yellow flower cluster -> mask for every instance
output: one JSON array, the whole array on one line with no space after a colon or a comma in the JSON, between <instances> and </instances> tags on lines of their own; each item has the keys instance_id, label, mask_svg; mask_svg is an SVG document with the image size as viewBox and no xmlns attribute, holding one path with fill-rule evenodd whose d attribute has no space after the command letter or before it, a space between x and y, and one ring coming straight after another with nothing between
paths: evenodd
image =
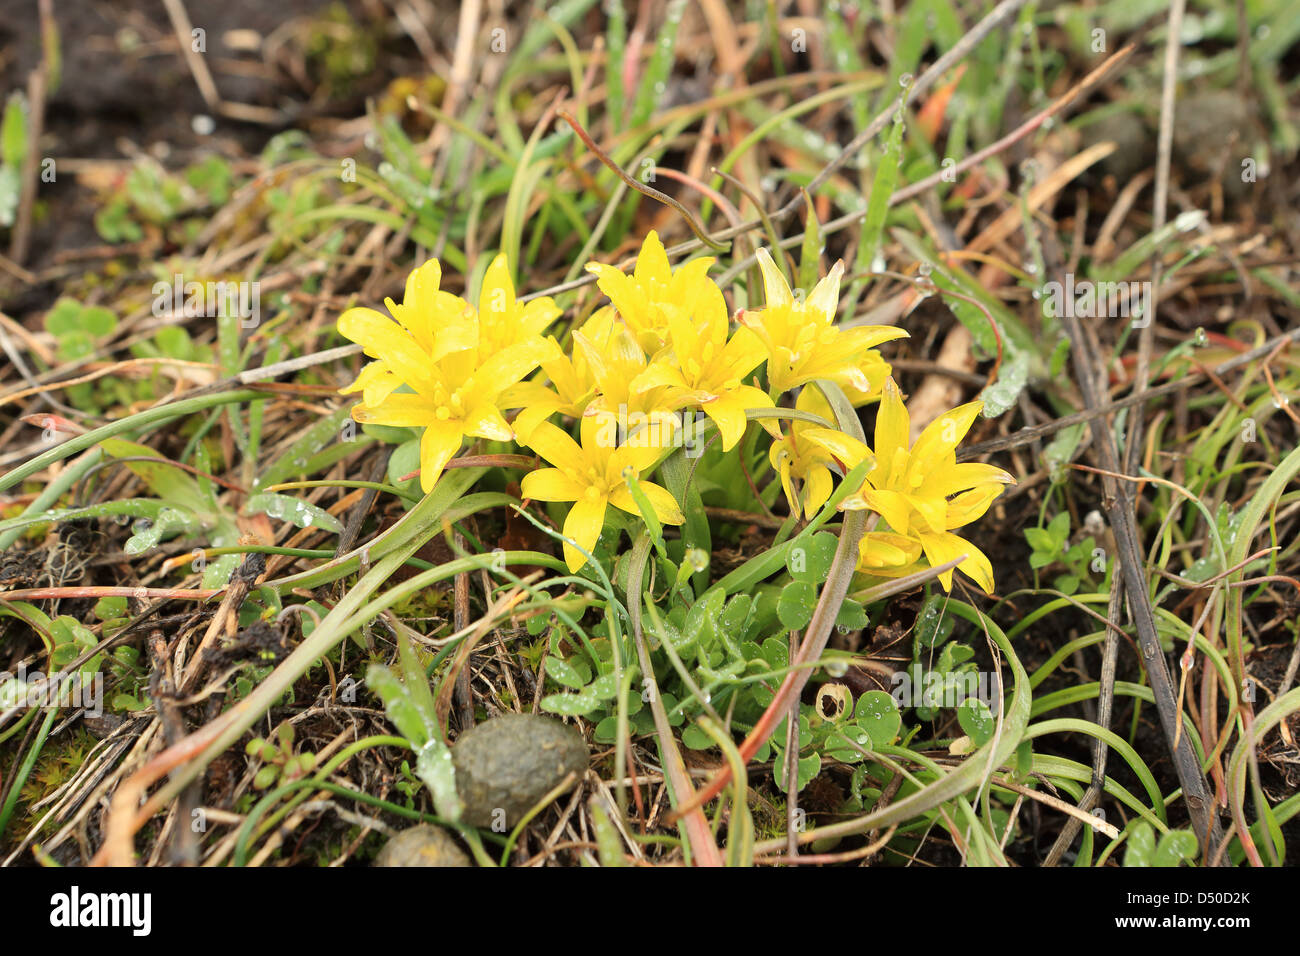
<instances>
[{"instance_id":1,"label":"yellow flower cluster","mask_svg":"<svg viewBox=\"0 0 1300 956\"><path fill-rule=\"evenodd\" d=\"M561 313L550 297L518 302L504 255L496 257L485 274L477 307L442 289L440 265L433 259L409 275L402 304L387 300L391 319L372 309L352 308L339 317L339 331L374 359L343 392L363 395L352 414L358 422L422 428L420 481L426 494L468 437L518 442L553 465L525 475L521 493L528 499L573 503L564 524L566 563L574 572L584 565L601 532L609 505L639 517L647 504L661 524L682 524L680 505L665 488L645 480L691 423L682 413L699 411L715 425L723 453L740 444L753 412L774 409L782 395L799 388L795 409L833 423L831 407L813 382L823 380L838 384L855 405L880 399L874 449L836 429L796 419L784 431L765 418L773 439L768 456L794 514L812 518L832 495L833 473L873 460L865 481L840 507L870 509L885 523L864 536L858 568L873 575L895 576L968 555L959 568L989 592L993 587L988 558L952 531L981 516L1011 476L993 466L955 463L955 448L981 410L979 402L963 406L934 421L909 447L907 410L876 346L907 334L894 327L841 327L835 323L842 266L838 263L805 299L794 294L767 251L759 251L765 307L742 313L734 330L721 289L707 274L713 258L696 258L673 270L657 234L648 234L631 275L599 262L587 265L609 302L572 330L567 350L547 330ZM577 419L577 438L550 419ZM765 367L767 389L755 374ZM951 588L951 570L941 580Z\"/></svg>"}]
</instances>

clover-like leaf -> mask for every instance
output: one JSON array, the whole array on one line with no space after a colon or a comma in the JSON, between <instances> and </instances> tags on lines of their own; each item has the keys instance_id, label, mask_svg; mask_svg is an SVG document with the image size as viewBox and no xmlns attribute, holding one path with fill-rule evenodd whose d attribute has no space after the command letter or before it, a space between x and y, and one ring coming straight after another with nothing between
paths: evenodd
<instances>
[{"instance_id":1,"label":"clover-like leaf","mask_svg":"<svg viewBox=\"0 0 1300 956\"><path fill-rule=\"evenodd\" d=\"M793 581L782 590L777 609L781 623L787 630L798 630L803 628L810 622L817 600L817 590L813 583L806 581Z\"/></svg>"},{"instance_id":2,"label":"clover-like leaf","mask_svg":"<svg viewBox=\"0 0 1300 956\"><path fill-rule=\"evenodd\" d=\"M897 736L901 727L901 717L894 699L885 691L869 691L859 697L854 714L854 722L867 732L876 748L892 743Z\"/></svg>"}]
</instances>

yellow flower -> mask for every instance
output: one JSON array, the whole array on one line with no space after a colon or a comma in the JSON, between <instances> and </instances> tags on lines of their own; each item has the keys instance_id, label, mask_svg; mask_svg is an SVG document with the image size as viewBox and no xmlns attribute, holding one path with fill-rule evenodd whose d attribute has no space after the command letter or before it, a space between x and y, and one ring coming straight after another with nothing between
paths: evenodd
<instances>
[{"instance_id":1,"label":"yellow flower","mask_svg":"<svg viewBox=\"0 0 1300 956\"><path fill-rule=\"evenodd\" d=\"M745 432L748 423L746 409L773 408L774 402L763 390L743 383L744 376L753 371L765 358L762 342L751 330L740 328L728 341L728 320L725 302L720 294L715 298L700 298L694 319L678 314L668 319L670 343L630 385L634 394L657 388L666 388L665 402L674 409L698 405L718 427L724 452L735 446Z\"/></svg>"},{"instance_id":2,"label":"yellow flower","mask_svg":"<svg viewBox=\"0 0 1300 956\"><path fill-rule=\"evenodd\" d=\"M584 417L580 426L581 446L561 429L547 422L538 423L528 435L526 443L555 467L536 470L525 476L521 488L522 497L541 501L574 502L565 520L562 533L588 552L593 550L604 524L607 507L611 505L636 516L641 514L628 486L628 476L638 476L654 464L660 453L658 449L634 447L627 444L615 448L613 437L594 417ZM659 521L666 524L680 524L685 520L676 501L666 489L649 481L639 481L639 485ZM588 561L587 555L566 542L564 546L565 559L570 571L576 572Z\"/></svg>"},{"instance_id":3,"label":"yellow flower","mask_svg":"<svg viewBox=\"0 0 1300 956\"><path fill-rule=\"evenodd\" d=\"M604 344L589 339L582 331L574 332L575 355L581 353L587 362L597 386L597 393L583 413L585 418L597 417L602 423L615 422L630 439L629 429L639 429L635 443L658 449L666 448L675 434L679 420L667 401L667 387L657 387L634 390L633 383L647 368L646 355L628 328L616 322Z\"/></svg>"},{"instance_id":4,"label":"yellow flower","mask_svg":"<svg viewBox=\"0 0 1300 956\"><path fill-rule=\"evenodd\" d=\"M460 449L466 436L508 441L515 435L500 412L499 399L503 390L521 379L554 353L555 345L534 335L492 352L480 346L480 319L471 306L459 297L439 290L440 267L434 259L408 276L403 304L386 303L396 322L369 308L352 308L338 318L339 333L363 346L365 353L375 359L343 393L362 391L364 400L352 409L352 417L359 422L401 427L424 427L421 443L421 488L431 492L447 461ZM504 282L513 302L513 290L507 273L493 279Z\"/></svg>"},{"instance_id":5,"label":"yellow flower","mask_svg":"<svg viewBox=\"0 0 1300 956\"><path fill-rule=\"evenodd\" d=\"M789 434L769 447L770 462L779 475L792 514L810 519L819 511L831 494L833 486L831 466L837 464L847 469L871 457L870 448L842 432L799 420L790 422ZM796 409L814 414L834 423L835 417L829 403L815 386L809 385L802 389L796 402ZM802 504L793 487L794 478L801 482Z\"/></svg>"},{"instance_id":6,"label":"yellow flower","mask_svg":"<svg viewBox=\"0 0 1300 956\"><path fill-rule=\"evenodd\" d=\"M721 291L705 274L715 260L710 257L695 258L682 265L675 273L671 270L665 249L655 231L651 231L644 241L637 258L633 274L629 276L614 266L595 262L586 264L587 271L597 276L597 285L609 298L643 350L652 355L664 346L672 319L690 316L700 310L721 307L725 316L726 310Z\"/></svg>"},{"instance_id":7,"label":"yellow flower","mask_svg":"<svg viewBox=\"0 0 1300 956\"><path fill-rule=\"evenodd\" d=\"M971 402L944 414L924 429L914 445L909 445L910 418L897 386L891 378L885 381L875 429L875 467L868 474L862 488L843 502L844 509L872 509L887 523L889 531L865 537L860 548L860 567L873 573L917 561L916 544L932 567L966 555L958 568L989 594L993 588L992 566L987 557L972 544L952 532L983 515L1013 476L998 467L979 463L956 463L955 449L983 408L982 402ZM952 574L950 570L939 577L945 589L951 590Z\"/></svg>"},{"instance_id":8,"label":"yellow flower","mask_svg":"<svg viewBox=\"0 0 1300 956\"><path fill-rule=\"evenodd\" d=\"M477 345L481 353L494 354L512 345L533 340L541 335L562 312L550 297L541 297L525 303L517 302L506 256L498 253L485 273L479 299L479 332Z\"/></svg>"},{"instance_id":9,"label":"yellow flower","mask_svg":"<svg viewBox=\"0 0 1300 956\"><path fill-rule=\"evenodd\" d=\"M366 366L353 384L341 390L343 394L362 391L365 404L377 405L408 378L422 379L426 361L437 361L451 352L475 347L477 336L476 323L472 308L460 297L440 290L441 268L434 258L411 272L407 278L403 303L398 304L388 297L385 302L397 325L377 311L369 308L350 308L338 319L340 333L363 346L364 354L380 360Z\"/></svg>"},{"instance_id":10,"label":"yellow flower","mask_svg":"<svg viewBox=\"0 0 1300 956\"><path fill-rule=\"evenodd\" d=\"M765 306L762 310L744 313L742 321L756 332L766 347L768 354L767 374L770 385L777 392L784 392L817 378L829 379L858 392L872 393L871 370L879 371L879 356L871 353L876 345L908 335L901 329L885 326L861 326L842 330L834 324L843 265L838 261L828 275L818 283L806 300L797 301L784 277L766 250L759 249L758 258L764 281Z\"/></svg>"},{"instance_id":11,"label":"yellow flower","mask_svg":"<svg viewBox=\"0 0 1300 956\"><path fill-rule=\"evenodd\" d=\"M892 374L892 366L872 347L866 351L861 361L856 365L829 376L829 380L838 384L854 407L859 407L879 399L885 379Z\"/></svg>"},{"instance_id":12,"label":"yellow flower","mask_svg":"<svg viewBox=\"0 0 1300 956\"><path fill-rule=\"evenodd\" d=\"M582 416L597 392L597 379L582 347L575 347L571 356L562 352L553 335L549 339L555 346L555 353L540 363L544 376L511 386L503 392L500 404L501 408L523 408L513 422L516 434L524 438L536 424L557 413L576 418ZM580 333L598 353L607 348L613 332L613 308L606 307L596 311L581 328ZM543 383L542 378L549 379L551 387Z\"/></svg>"},{"instance_id":13,"label":"yellow flower","mask_svg":"<svg viewBox=\"0 0 1300 956\"><path fill-rule=\"evenodd\" d=\"M889 532L871 531L864 534L859 544L858 568L868 573L886 577L901 577L923 568L920 561L923 549L919 539Z\"/></svg>"}]
</instances>

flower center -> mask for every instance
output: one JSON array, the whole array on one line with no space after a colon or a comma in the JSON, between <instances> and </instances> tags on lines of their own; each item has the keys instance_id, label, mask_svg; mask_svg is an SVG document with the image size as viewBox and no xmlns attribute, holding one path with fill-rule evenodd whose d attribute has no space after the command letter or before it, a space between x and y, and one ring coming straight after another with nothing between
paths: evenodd
<instances>
[{"instance_id":1,"label":"flower center","mask_svg":"<svg viewBox=\"0 0 1300 956\"><path fill-rule=\"evenodd\" d=\"M435 406L435 417L440 421L447 421L453 418L461 418L464 414L463 400L459 389L449 393L443 385L437 385L434 391L433 398Z\"/></svg>"}]
</instances>

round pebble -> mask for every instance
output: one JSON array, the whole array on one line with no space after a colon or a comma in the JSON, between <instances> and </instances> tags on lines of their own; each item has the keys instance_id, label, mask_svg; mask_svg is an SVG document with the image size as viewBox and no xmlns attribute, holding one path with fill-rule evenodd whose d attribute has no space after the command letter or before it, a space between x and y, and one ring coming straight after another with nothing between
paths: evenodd
<instances>
[{"instance_id":1,"label":"round pebble","mask_svg":"<svg viewBox=\"0 0 1300 956\"><path fill-rule=\"evenodd\" d=\"M463 734L452 749L458 793L464 806L462 821L474 826L513 825L572 771L579 779L589 764L589 753L584 739L576 730L553 718L537 715L509 714L487 720Z\"/></svg>"}]
</instances>

